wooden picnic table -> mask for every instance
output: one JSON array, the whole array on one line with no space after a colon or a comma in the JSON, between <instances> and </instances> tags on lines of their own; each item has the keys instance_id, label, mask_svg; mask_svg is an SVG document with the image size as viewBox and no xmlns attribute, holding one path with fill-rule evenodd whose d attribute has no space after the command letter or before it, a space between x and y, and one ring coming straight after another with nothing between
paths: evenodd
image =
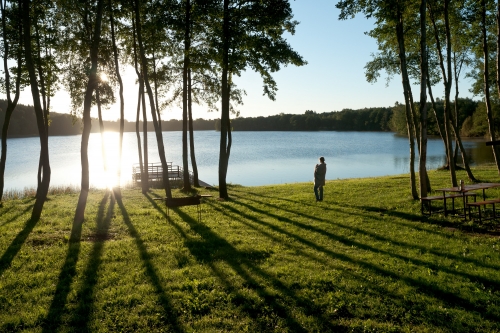
<instances>
[{"instance_id":1,"label":"wooden picnic table","mask_svg":"<svg viewBox=\"0 0 500 333\"><path fill-rule=\"evenodd\" d=\"M446 216L446 200L447 196L446 193L453 193L460 194L463 200L464 214L464 218L466 218L466 210L468 193L473 191L482 190L483 198L484 203L486 199L485 190L491 188L500 187L500 183L479 183L475 184L465 185L462 187L458 186L456 187L444 188L436 189L436 191L443 191L443 197L445 214ZM480 204L479 202L475 204Z\"/></svg>"}]
</instances>

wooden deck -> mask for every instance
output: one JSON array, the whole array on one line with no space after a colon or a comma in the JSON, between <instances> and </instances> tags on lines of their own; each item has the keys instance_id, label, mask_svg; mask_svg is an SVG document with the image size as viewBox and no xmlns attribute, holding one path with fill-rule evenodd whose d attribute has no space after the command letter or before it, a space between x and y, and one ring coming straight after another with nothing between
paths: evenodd
<instances>
[{"instance_id":1,"label":"wooden deck","mask_svg":"<svg viewBox=\"0 0 500 333\"><path fill-rule=\"evenodd\" d=\"M150 183L155 183L163 181L163 169L161 163L148 163L147 171L148 179ZM168 176L169 180L183 180L183 170L180 166L176 165L171 162L167 162L168 172ZM132 177L134 183L141 183L142 179L141 169L139 164L134 164L132 170ZM200 180L199 179L200 186L205 187L212 187L212 186ZM192 172L189 172L189 176L191 184L193 184L193 176Z\"/></svg>"}]
</instances>

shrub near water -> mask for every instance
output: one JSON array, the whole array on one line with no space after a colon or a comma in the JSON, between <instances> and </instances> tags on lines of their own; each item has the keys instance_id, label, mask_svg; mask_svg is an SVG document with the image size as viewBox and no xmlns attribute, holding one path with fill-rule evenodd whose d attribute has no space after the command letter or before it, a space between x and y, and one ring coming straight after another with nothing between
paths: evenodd
<instances>
[{"instance_id":1,"label":"shrub near water","mask_svg":"<svg viewBox=\"0 0 500 333\"><path fill-rule=\"evenodd\" d=\"M255 187L230 186L231 201L216 201L217 192L203 189L201 193L215 196L203 199L201 223L194 206L171 209L168 217L161 202L154 199L164 195L158 189L143 196L139 189L124 189L121 201L104 191L93 191L89 196L85 222L79 226L72 223L78 194L53 194L46 203L41 220L36 223L29 221L34 198L6 200L0 211L0 331L132 331L211 332L215 331L284 332L401 332L500 332L500 244L497 234L498 222L472 223L456 217L436 215L426 218L421 216L419 202L410 198L408 175L389 177L327 181L324 202L316 204L311 183ZM448 186L449 174L435 171L429 173L434 188ZM497 174L492 167L473 170L482 181L498 181ZM487 192L491 197L500 197L500 191L492 189ZM174 196L185 195L175 190Z\"/></svg>"}]
</instances>

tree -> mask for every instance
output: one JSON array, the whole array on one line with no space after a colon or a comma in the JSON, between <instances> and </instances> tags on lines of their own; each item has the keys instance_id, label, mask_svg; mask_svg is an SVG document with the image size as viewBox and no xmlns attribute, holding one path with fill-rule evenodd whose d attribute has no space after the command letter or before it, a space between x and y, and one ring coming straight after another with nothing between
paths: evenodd
<instances>
[{"instance_id":1,"label":"tree","mask_svg":"<svg viewBox=\"0 0 500 333\"><path fill-rule=\"evenodd\" d=\"M484 60L483 59L484 67L483 73L484 81L484 90L486 109L490 138L491 142L496 140L496 136L494 128L493 112L492 110L490 94L489 62L489 58L488 39L486 18L487 16L487 9L485 0L480 0L480 22L482 41L483 52ZM496 145L493 145L492 147L494 159L499 173L500 173L500 158L498 149Z\"/></svg>"},{"instance_id":2,"label":"tree","mask_svg":"<svg viewBox=\"0 0 500 333\"><path fill-rule=\"evenodd\" d=\"M50 167L48 143L48 134L46 130L46 124L45 115L40 100L40 91L36 73L35 64L31 42L31 31L32 25L30 15L30 0L23 0L22 5L22 16L23 28L24 46L26 67L28 71L35 112L37 121L37 126L39 133L41 150L40 155L40 162L42 169L42 178L37 187L36 199L31 216L31 220L35 221L39 220L46 200L50 182L51 171Z\"/></svg>"},{"instance_id":3,"label":"tree","mask_svg":"<svg viewBox=\"0 0 500 333\"><path fill-rule=\"evenodd\" d=\"M109 16L111 32L112 43L114 60L116 74L119 85L120 111L120 121L119 144L119 157L117 174L118 184L118 188L115 192L115 195L121 195L120 187L121 179L121 169L123 146L124 124L124 104L123 87L123 83L120 72L119 67L119 62L118 53L115 34L115 25L113 12L114 10L113 5L111 0L108 0L109 10Z\"/></svg>"},{"instance_id":4,"label":"tree","mask_svg":"<svg viewBox=\"0 0 500 333\"><path fill-rule=\"evenodd\" d=\"M2 20L3 59L4 77L4 83L2 86L6 93L7 101L7 107L5 111L5 116L2 131L2 141L0 161L0 205L1 207L4 189L4 180L7 152L7 137L12 114L18 102L20 94L22 59L22 35L21 4L18 4L17 9L14 3L8 9L6 0L0 0ZM8 63L8 60L11 59L11 48L14 52L16 61L16 68L14 68L15 78L15 82L14 91L12 91L11 81L11 75ZM12 92L14 93L14 99L12 99Z\"/></svg>"},{"instance_id":5,"label":"tree","mask_svg":"<svg viewBox=\"0 0 500 333\"><path fill-rule=\"evenodd\" d=\"M426 170L427 148L427 100L426 89L428 66L426 40L426 33L427 29L426 24L426 0L421 0L420 9L420 28L421 34L420 43L421 69L420 92L420 120L421 124L420 129L420 158L419 165L420 187L420 197L422 198L427 196L427 191L428 191L426 179L422 176L427 174Z\"/></svg>"},{"instance_id":6,"label":"tree","mask_svg":"<svg viewBox=\"0 0 500 333\"><path fill-rule=\"evenodd\" d=\"M156 108L154 97L149 80L148 65L143 41L139 0L134 0L133 4L134 6L134 16L137 33L137 38L141 65L144 82L149 98L152 118L155 130L159 154L162 166L163 180L164 187L167 198L172 198L168 175L168 168L166 160L162 134L157 117Z\"/></svg>"},{"instance_id":7,"label":"tree","mask_svg":"<svg viewBox=\"0 0 500 333\"><path fill-rule=\"evenodd\" d=\"M81 159L82 169L81 188L78 202L75 214L74 221L78 223L83 223L89 188L89 171L88 148L88 144L90 135L91 125L90 111L92 103L92 95L98 85L97 71L99 47L101 35L101 28L103 13L103 0L98 0L95 15L95 21L92 31L93 33L91 37L90 52L91 67L90 69L85 93L83 109L83 128L81 148ZM89 16L89 12L84 12L85 17Z\"/></svg>"},{"instance_id":8,"label":"tree","mask_svg":"<svg viewBox=\"0 0 500 333\"><path fill-rule=\"evenodd\" d=\"M451 54L451 37L449 19L449 0L444 0L444 6L443 10L446 39L446 68L445 65L445 60L441 50L442 50L440 40L433 9L432 1L429 1L430 13L430 17L433 25L436 42L436 46L439 57L439 62L442 74L445 94L444 125L448 163L451 178L452 186L457 186L457 182L455 170L455 162L452 148L451 129L451 113L450 96L452 84L452 74L451 67L452 63Z\"/></svg>"},{"instance_id":9,"label":"tree","mask_svg":"<svg viewBox=\"0 0 500 333\"><path fill-rule=\"evenodd\" d=\"M344 0L337 3L336 7L341 10L340 19L346 19L354 16L360 12L364 13L367 18L374 17L378 26L369 33L370 36L377 38L380 48L393 59L395 54L397 54L398 62L397 68L394 61L382 62L391 74L398 71L401 75L405 105L406 120L410 151L410 186L412 195L414 199L418 198L414 168L415 156L414 140L417 140L418 147L420 148L420 136L416 134L420 132L420 125L417 118L409 79L405 40L405 18L404 11L413 13L413 3L403 0L379 1L351 0ZM367 78L376 78L375 73ZM427 174L420 176L427 180ZM385 46L390 46L391 50L387 50ZM383 66L376 66L377 69ZM412 20L414 16L409 16Z\"/></svg>"},{"instance_id":10,"label":"tree","mask_svg":"<svg viewBox=\"0 0 500 333\"><path fill-rule=\"evenodd\" d=\"M258 72L263 79L265 95L274 100L277 88L271 74L280 69L281 65L293 64L299 66L304 65L305 61L290 46L282 36L284 32L294 33L297 22L292 20L292 14L289 2L285 0L272 0L264 2L260 2L245 0L236 1L230 0L223 0L219 9L221 20L214 17L213 31L211 35L215 61L220 70L221 126L221 133L219 163L219 196L223 199L228 199L226 178L232 142L230 118L231 90L233 86L232 78L248 67Z\"/></svg>"}]
</instances>

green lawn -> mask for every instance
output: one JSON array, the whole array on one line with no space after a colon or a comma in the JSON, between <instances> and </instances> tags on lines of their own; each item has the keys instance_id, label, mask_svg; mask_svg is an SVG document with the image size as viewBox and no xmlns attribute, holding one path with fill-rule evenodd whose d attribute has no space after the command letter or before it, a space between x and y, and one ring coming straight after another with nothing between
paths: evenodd
<instances>
[{"instance_id":1,"label":"green lawn","mask_svg":"<svg viewBox=\"0 0 500 333\"><path fill-rule=\"evenodd\" d=\"M217 190L199 189L200 193L214 195L203 202L201 223L194 206L170 210L169 218L163 205L154 199L163 195L159 189L142 196L140 189L124 189L121 201L104 191L93 191L89 196L85 222L79 226L72 222L78 194L52 194L46 203L41 220L35 223L29 220L34 198L6 200L0 211L0 332L70 332L81 331L104 332L486 332L500 332L500 222L474 223L451 216L434 215L430 218L421 216L419 202L411 199L408 175L386 177L327 181L324 202L316 204L311 183L253 187L230 186L230 201L217 201ZM481 181L498 182L500 178L492 166L472 170ZM447 171L431 171L429 175L434 188L451 185ZM491 197L500 197L500 189L486 192ZM466 179L465 173L459 172L458 178ZM184 195L176 190L174 196Z\"/></svg>"}]
</instances>

